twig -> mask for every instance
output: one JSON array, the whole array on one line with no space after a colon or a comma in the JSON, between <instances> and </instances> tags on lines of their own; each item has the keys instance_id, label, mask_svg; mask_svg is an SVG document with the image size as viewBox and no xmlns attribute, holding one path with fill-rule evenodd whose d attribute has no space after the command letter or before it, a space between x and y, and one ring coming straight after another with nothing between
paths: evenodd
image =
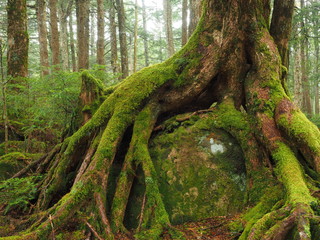
<instances>
[{"instance_id":1,"label":"twig","mask_svg":"<svg viewBox=\"0 0 320 240\"><path fill-rule=\"evenodd\" d=\"M53 237L52 235L53 240L55 240L55 233L54 226L52 221L52 217L50 213L49 218L52 229L52 233Z\"/></svg>"},{"instance_id":2,"label":"twig","mask_svg":"<svg viewBox=\"0 0 320 240\"><path fill-rule=\"evenodd\" d=\"M145 192L143 199L142 205L141 208L141 212L139 220L138 231L138 232L140 231L143 219L144 211L146 199L146 194Z\"/></svg>"},{"instance_id":3,"label":"twig","mask_svg":"<svg viewBox=\"0 0 320 240\"><path fill-rule=\"evenodd\" d=\"M103 238L99 236L99 235L92 225L86 221L85 222L86 224L97 238L100 240L105 240Z\"/></svg>"}]
</instances>

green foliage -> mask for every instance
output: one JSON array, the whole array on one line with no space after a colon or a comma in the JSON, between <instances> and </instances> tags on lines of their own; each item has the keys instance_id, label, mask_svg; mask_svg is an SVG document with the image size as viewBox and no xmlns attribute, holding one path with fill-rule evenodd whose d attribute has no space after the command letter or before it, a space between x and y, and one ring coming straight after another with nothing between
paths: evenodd
<instances>
[{"instance_id":1,"label":"green foliage","mask_svg":"<svg viewBox=\"0 0 320 240\"><path fill-rule=\"evenodd\" d=\"M4 214L14 210L25 211L30 204L30 202L35 198L37 191L37 186L36 182L40 180L42 176L30 176L32 177L20 178L16 178L10 179L0 182L0 205L4 205L5 209Z\"/></svg>"},{"instance_id":2,"label":"green foliage","mask_svg":"<svg viewBox=\"0 0 320 240\"><path fill-rule=\"evenodd\" d=\"M310 116L310 121L314 123L319 129L320 127L320 115L315 115L311 117Z\"/></svg>"}]
</instances>

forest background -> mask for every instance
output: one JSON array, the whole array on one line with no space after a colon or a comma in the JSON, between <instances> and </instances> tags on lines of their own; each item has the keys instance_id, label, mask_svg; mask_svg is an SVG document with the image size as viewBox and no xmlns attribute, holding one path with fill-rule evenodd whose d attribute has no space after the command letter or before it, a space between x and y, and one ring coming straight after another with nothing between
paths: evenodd
<instances>
[{"instance_id":1,"label":"forest background","mask_svg":"<svg viewBox=\"0 0 320 240\"><path fill-rule=\"evenodd\" d=\"M159 63L171 56L184 45L192 33L199 18L199 1L193 0L167 0L163 1L147 0L79 0L75 1L71 0L39 0L35 1L12 0L8 1L0 1L0 28L1 94L0 111L2 118L0 125L0 143L5 141L5 125L8 125L11 140L23 140L26 152L31 145L43 145L42 150L58 142L70 122L76 108L81 84L79 77L80 70L87 69L107 86L113 85L129 75L147 66ZM288 89L295 102L314 123L320 126L319 103L319 15L320 3L316 0L302 0L296 2L294 21L290 43L290 65L288 77ZM9 5L25 7L25 16L21 10L21 16L26 19L25 26L13 27L11 31L15 32L22 28L28 35L27 50L26 69L21 71L9 69L14 60L6 58L11 51L23 52L18 49L8 48L9 41L8 36L10 29L8 25L8 17ZM11 79L16 74L24 79L17 82ZM2 143L0 153L4 153L4 143Z\"/></svg>"}]
</instances>

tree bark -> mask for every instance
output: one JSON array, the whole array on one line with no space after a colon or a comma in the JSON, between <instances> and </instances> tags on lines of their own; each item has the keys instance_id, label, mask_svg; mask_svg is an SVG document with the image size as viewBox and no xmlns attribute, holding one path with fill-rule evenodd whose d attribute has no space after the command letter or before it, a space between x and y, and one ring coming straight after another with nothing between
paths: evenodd
<instances>
[{"instance_id":1,"label":"tree bark","mask_svg":"<svg viewBox=\"0 0 320 240\"><path fill-rule=\"evenodd\" d=\"M135 73L137 70L137 59L138 61L137 57L138 43L138 4L137 0L135 0L135 17L134 34L134 52L133 56L134 54L133 65L133 72Z\"/></svg>"},{"instance_id":2,"label":"tree bark","mask_svg":"<svg viewBox=\"0 0 320 240\"><path fill-rule=\"evenodd\" d=\"M200 1L194 0L189 0L189 9L190 13L189 18L189 27L188 29L189 39L190 37L194 31L198 23L201 13L201 6Z\"/></svg>"},{"instance_id":3,"label":"tree bark","mask_svg":"<svg viewBox=\"0 0 320 240\"><path fill-rule=\"evenodd\" d=\"M89 19L90 17L89 23L90 31L89 38L90 36L90 41L89 46L90 46L89 63L89 67L91 63L90 59L90 56L92 56L96 55L97 50L96 47L97 45L95 40L96 32L96 28L97 22L96 24L96 19L94 11L90 11L89 9L90 16Z\"/></svg>"},{"instance_id":4,"label":"tree bark","mask_svg":"<svg viewBox=\"0 0 320 240\"><path fill-rule=\"evenodd\" d=\"M105 51L104 52L105 39L104 35L105 23L104 24L105 18L104 1L102 0L97 0L97 27L98 30L97 35L97 64L101 65L105 65L105 59L104 55Z\"/></svg>"},{"instance_id":5,"label":"tree bark","mask_svg":"<svg viewBox=\"0 0 320 240\"><path fill-rule=\"evenodd\" d=\"M26 0L7 0L7 15L8 19L7 36L8 47L7 54L7 75L8 75L14 78L21 77L28 77L28 56L29 38L27 28L27 7Z\"/></svg>"},{"instance_id":6,"label":"tree bark","mask_svg":"<svg viewBox=\"0 0 320 240\"><path fill-rule=\"evenodd\" d=\"M77 41L78 55L77 53L78 59L78 70L87 69L89 68L89 0L76 0L76 4L77 26Z\"/></svg>"},{"instance_id":7,"label":"tree bark","mask_svg":"<svg viewBox=\"0 0 320 240\"><path fill-rule=\"evenodd\" d=\"M60 51L59 36L60 36L58 28L57 6L57 0L49 0L50 18L50 22L51 32L50 30L51 37L50 35L51 41L50 40L51 45L52 63L53 64L55 68L55 70L59 70L60 68Z\"/></svg>"},{"instance_id":8,"label":"tree bark","mask_svg":"<svg viewBox=\"0 0 320 240\"><path fill-rule=\"evenodd\" d=\"M210 108L211 115L206 116L213 128L223 129L231 134L239 143L245 156L246 180L246 196L248 207L241 220L245 227L239 239L316 239L320 230L318 197L320 173L320 132L292 102L286 93L283 83L283 71L282 62L277 43L269 31L267 13L269 7L259 1L229 0L228 4L220 0L203 0L204 11L197 28L186 46L165 62L144 69L130 76L121 83L101 92L105 94L103 103L93 103L83 108L81 112L90 110L92 114L86 123L76 132L64 141L47 168L45 179L40 182L40 189L36 204L37 212L29 218L31 227L16 238L21 239L37 239L52 234L52 225L59 227L56 233L69 234L64 232L71 223L83 230L94 231L95 235L102 239L112 239L114 234L127 231L124 220L130 196L134 195L134 180L140 172L143 198L138 208L140 218L135 239L159 239L164 230L169 228L172 235L178 234L171 225L169 216L158 185L158 175L149 152L149 143L156 124L161 122L169 116L176 116L177 112L184 113ZM85 70L82 76L84 82L97 84L92 89L104 89L98 87L99 83ZM280 41L285 47L289 38L286 34ZM292 16L284 16L280 22L290 21ZM119 170L119 175L114 176L115 167Z\"/></svg>"},{"instance_id":9,"label":"tree bark","mask_svg":"<svg viewBox=\"0 0 320 240\"><path fill-rule=\"evenodd\" d=\"M129 74L128 56L127 43L127 39L125 27L125 11L124 7L123 0L115 0L117 9L118 21L119 36L120 46L121 64L121 68L122 78L126 78Z\"/></svg>"},{"instance_id":10,"label":"tree bark","mask_svg":"<svg viewBox=\"0 0 320 240\"><path fill-rule=\"evenodd\" d=\"M44 76L49 74L49 58L48 49L47 36L46 15L46 1L44 0L37 0L37 17L38 29L39 39L40 57L41 75Z\"/></svg>"},{"instance_id":11,"label":"tree bark","mask_svg":"<svg viewBox=\"0 0 320 240\"><path fill-rule=\"evenodd\" d=\"M146 11L145 0L142 0L142 11L143 29L144 33L143 34L144 54L145 60L145 65L146 67L149 66L149 55L148 38L147 24L146 15Z\"/></svg>"},{"instance_id":12,"label":"tree bark","mask_svg":"<svg viewBox=\"0 0 320 240\"><path fill-rule=\"evenodd\" d=\"M69 70L69 56L68 37L68 17L71 13L72 12L73 0L69 0L67 1L63 0L59 0L59 10L60 36L61 56L61 64L62 70L66 71Z\"/></svg>"},{"instance_id":13,"label":"tree bark","mask_svg":"<svg viewBox=\"0 0 320 240\"><path fill-rule=\"evenodd\" d=\"M308 72L307 65L307 50L308 46L307 31L305 24L305 18L302 14L300 26L301 24L301 32L300 49L301 57L300 55L301 63L301 75L303 91L302 94L302 108L307 114L311 115L312 113L311 101L310 92L310 85L307 70ZM300 0L301 9L303 9L305 6L304 0Z\"/></svg>"},{"instance_id":14,"label":"tree bark","mask_svg":"<svg viewBox=\"0 0 320 240\"><path fill-rule=\"evenodd\" d=\"M182 5L182 38L181 43L183 47L186 43L188 39L188 0L183 0Z\"/></svg>"},{"instance_id":15,"label":"tree bark","mask_svg":"<svg viewBox=\"0 0 320 240\"><path fill-rule=\"evenodd\" d=\"M115 15L115 11L114 0L109 0L109 26L110 34L111 52L111 64L112 70L114 74L119 73L120 73L118 61L117 39L116 28Z\"/></svg>"},{"instance_id":16,"label":"tree bark","mask_svg":"<svg viewBox=\"0 0 320 240\"><path fill-rule=\"evenodd\" d=\"M4 151L6 155L8 152L8 148L9 134L8 129L9 131L9 123L7 107L7 84L5 81L3 65L3 52L4 52L2 39L0 39L0 64L1 78L1 82L2 88L1 86L2 94L3 107L2 110L2 118L4 125Z\"/></svg>"},{"instance_id":17,"label":"tree bark","mask_svg":"<svg viewBox=\"0 0 320 240\"><path fill-rule=\"evenodd\" d=\"M163 3L164 18L165 24L165 28L167 43L167 56L169 57L173 55L175 51L174 46L174 42L172 28L172 13L171 0L164 0Z\"/></svg>"},{"instance_id":18,"label":"tree bark","mask_svg":"<svg viewBox=\"0 0 320 240\"><path fill-rule=\"evenodd\" d=\"M299 44L298 45L294 52L294 57L295 55L294 62L294 101L299 108L302 108L302 90L301 71L301 61L300 57L301 55L300 51Z\"/></svg>"},{"instance_id":19,"label":"tree bark","mask_svg":"<svg viewBox=\"0 0 320 240\"><path fill-rule=\"evenodd\" d=\"M72 67L72 71L75 72L76 72L78 68L77 67L76 54L74 36L73 25L73 21L72 12L69 17L69 29L70 37L69 35L70 43L71 57Z\"/></svg>"}]
</instances>

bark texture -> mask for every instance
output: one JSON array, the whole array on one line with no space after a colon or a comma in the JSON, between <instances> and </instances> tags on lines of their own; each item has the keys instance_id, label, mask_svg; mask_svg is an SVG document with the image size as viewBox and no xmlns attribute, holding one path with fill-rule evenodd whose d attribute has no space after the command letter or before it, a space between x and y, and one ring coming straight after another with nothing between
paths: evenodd
<instances>
[{"instance_id":1,"label":"bark texture","mask_svg":"<svg viewBox=\"0 0 320 240\"><path fill-rule=\"evenodd\" d=\"M96 28L98 29L97 36L98 36L97 43L97 64L101 65L105 65L105 60L104 53L105 53L104 49L105 41L104 33L105 27L105 23L104 25L105 18L104 1L102 0L97 0L97 23L98 27Z\"/></svg>"},{"instance_id":2,"label":"bark texture","mask_svg":"<svg viewBox=\"0 0 320 240\"><path fill-rule=\"evenodd\" d=\"M7 57L7 74L13 78L20 77L28 77L28 54L29 38L27 30L27 7L26 0L7 0L7 12L8 18L7 37L8 46Z\"/></svg>"},{"instance_id":3,"label":"bark texture","mask_svg":"<svg viewBox=\"0 0 320 240\"><path fill-rule=\"evenodd\" d=\"M49 59L48 48L47 35L46 14L46 1L44 0L38 0L37 3L37 18L38 28L39 38L40 58L41 72L42 76L48 75L49 73Z\"/></svg>"},{"instance_id":4,"label":"bark texture","mask_svg":"<svg viewBox=\"0 0 320 240\"><path fill-rule=\"evenodd\" d=\"M120 73L118 61L117 38L117 36L116 32L117 30L116 26L115 13L115 5L114 0L109 0L109 28L110 34L111 50L111 65L113 73Z\"/></svg>"},{"instance_id":5,"label":"bark texture","mask_svg":"<svg viewBox=\"0 0 320 240\"><path fill-rule=\"evenodd\" d=\"M173 55L175 51L174 47L174 43L172 27L172 11L171 0L164 0L163 3L164 18L165 28L167 43L167 56L169 57Z\"/></svg>"},{"instance_id":6,"label":"bark texture","mask_svg":"<svg viewBox=\"0 0 320 240\"><path fill-rule=\"evenodd\" d=\"M319 219L320 141L320 132L290 100L283 85L283 67L277 44L270 33L267 22L269 18L266 13L270 7L266 1L228 0L203 0L203 13L197 28L189 41L180 51L163 63L146 68L130 76L118 85L102 90L99 82L86 72L82 74L83 82L91 82L85 89L92 89L82 96L86 103L81 112L90 111L85 124L77 131L58 146L43 160L42 169L46 171L46 177L42 180L34 214L29 220L32 225L16 239L40 239L53 233L52 225L56 227L54 233L64 234L71 224L77 230L84 228L98 239L112 239L114 234L127 232L125 221L127 208L139 177L142 186L138 225L135 231L135 239L157 239L167 227L174 239L179 234L171 225L158 183L158 176L149 151L149 140L161 126L163 120L179 112L191 112L209 108L208 123L211 127L224 129L238 141L243 151L247 176L246 191L248 210L243 213L242 222L245 226L239 239L274 239L278 240L293 239L316 239L320 230ZM282 46L286 46L288 37L284 35ZM281 20L291 22L291 15Z\"/></svg>"},{"instance_id":7,"label":"bark texture","mask_svg":"<svg viewBox=\"0 0 320 240\"><path fill-rule=\"evenodd\" d=\"M58 1L56 0L49 0L50 18L50 34L51 34L50 38L50 42L52 58L52 65L54 65L56 70L60 69L60 46L59 37L58 20L57 5Z\"/></svg>"},{"instance_id":8,"label":"bark texture","mask_svg":"<svg viewBox=\"0 0 320 240\"><path fill-rule=\"evenodd\" d=\"M69 57L68 38L68 17L71 13L73 4L73 0L67 0L69 1L64 0L60 0L59 3L59 14L60 32L61 60L61 64L62 70L66 71L69 70Z\"/></svg>"},{"instance_id":9,"label":"bark texture","mask_svg":"<svg viewBox=\"0 0 320 240\"><path fill-rule=\"evenodd\" d=\"M186 43L188 39L188 0L183 0L182 5L182 36L181 43L183 47Z\"/></svg>"},{"instance_id":10,"label":"bark texture","mask_svg":"<svg viewBox=\"0 0 320 240\"><path fill-rule=\"evenodd\" d=\"M76 4L77 26L77 43L78 55L77 53L78 59L78 70L84 69L88 69L89 67L89 4L90 0L76 0Z\"/></svg>"},{"instance_id":11,"label":"bark texture","mask_svg":"<svg viewBox=\"0 0 320 240\"><path fill-rule=\"evenodd\" d=\"M120 48L121 68L122 78L126 78L129 74L128 55L127 44L127 40L125 24L125 10L123 0L115 0L117 10L118 22L119 38L120 44Z\"/></svg>"},{"instance_id":12,"label":"bark texture","mask_svg":"<svg viewBox=\"0 0 320 240\"><path fill-rule=\"evenodd\" d=\"M142 0L142 12L143 30L144 32L143 37L144 51L145 61L145 65L146 67L149 66L149 58L148 41L148 37L147 26L146 15L146 11L145 0Z\"/></svg>"}]
</instances>

